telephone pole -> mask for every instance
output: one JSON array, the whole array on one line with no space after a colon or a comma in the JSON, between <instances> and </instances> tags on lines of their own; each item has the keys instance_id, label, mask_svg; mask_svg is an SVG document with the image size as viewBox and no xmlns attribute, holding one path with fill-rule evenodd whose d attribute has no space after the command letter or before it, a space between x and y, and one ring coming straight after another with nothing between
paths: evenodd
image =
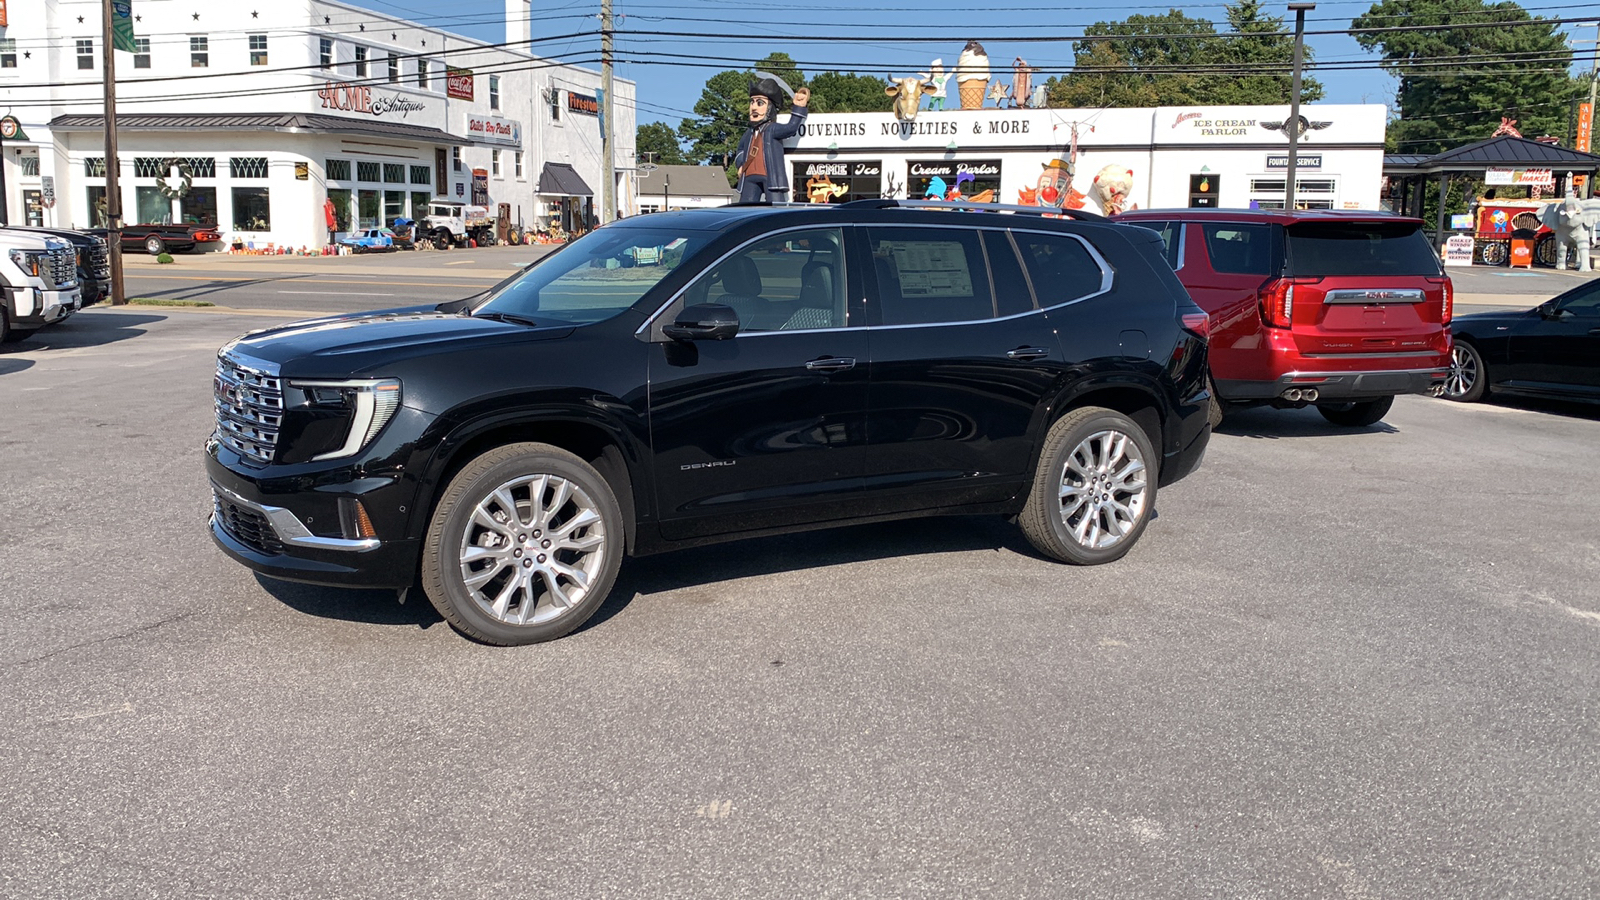
<instances>
[{"instance_id":1,"label":"telephone pole","mask_svg":"<svg viewBox=\"0 0 1600 900\"><path fill-rule=\"evenodd\" d=\"M1289 145L1286 169L1285 212L1294 212L1298 159L1298 142L1300 130L1300 100L1302 84L1302 70L1305 15L1307 11L1315 8L1315 2L1290 2L1287 9L1295 12L1295 37L1292 62L1291 111L1284 130L1288 133Z\"/></svg>"},{"instance_id":2,"label":"telephone pole","mask_svg":"<svg viewBox=\"0 0 1600 900\"><path fill-rule=\"evenodd\" d=\"M613 39L613 21L611 0L601 0L602 80L602 207L600 219L601 224L612 222L617 212L614 156Z\"/></svg>"},{"instance_id":3,"label":"telephone pole","mask_svg":"<svg viewBox=\"0 0 1600 900\"><path fill-rule=\"evenodd\" d=\"M122 212L117 155L116 101L113 35L113 15L112 0L101 0L103 20L103 68L105 123L105 151L108 246L112 285L112 306L127 304L124 284L121 245Z\"/></svg>"}]
</instances>

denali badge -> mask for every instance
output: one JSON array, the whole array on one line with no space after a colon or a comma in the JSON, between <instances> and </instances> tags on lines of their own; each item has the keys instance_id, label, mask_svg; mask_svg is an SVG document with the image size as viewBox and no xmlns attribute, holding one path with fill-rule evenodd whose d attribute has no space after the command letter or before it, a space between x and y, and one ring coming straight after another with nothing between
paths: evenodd
<instances>
[{"instance_id":1,"label":"denali badge","mask_svg":"<svg viewBox=\"0 0 1600 900\"><path fill-rule=\"evenodd\" d=\"M683 471L715 467L732 466L737 462L733 460L718 460L708 462L688 464L680 466L680 470Z\"/></svg>"}]
</instances>

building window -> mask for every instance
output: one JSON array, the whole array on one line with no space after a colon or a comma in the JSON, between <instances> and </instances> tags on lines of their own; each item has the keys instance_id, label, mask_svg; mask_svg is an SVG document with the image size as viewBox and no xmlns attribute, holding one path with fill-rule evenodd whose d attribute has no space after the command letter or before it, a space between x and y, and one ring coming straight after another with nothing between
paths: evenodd
<instances>
[{"instance_id":1,"label":"building window","mask_svg":"<svg viewBox=\"0 0 1600 900\"><path fill-rule=\"evenodd\" d=\"M268 64L267 34L253 34L248 36L249 56L249 65L254 66L264 66Z\"/></svg>"},{"instance_id":2,"label":"building window","mask_svg":"<svg viewBox=\"0 0 1600 900\"><path fill-rule=\"evenodd\" d=\"M86 186L86 197L90 214L90 227L97 228L107 227L107 210L106 189L104 185L93 186Z\"/></svg>"},{"instance_id":3,"label":"building window","mask_svg":"<svg viewBox=\"0 0 1600 900\"><path fill-rule=\"evenodd\" d=\"M246 232L263 232L271 230L269 189L265 187L237 187L232 189L233 225L234 230Z\"/></svg>"},{"instance_id":4,"label":"building window","mask_svg":"<svg viewBox=\"0 0 1600 900\"><path fill-rule=\"evenodd\" d=\"M105 157L90 157L84 159L85 171L85 176L91 178L106 178L106 172Z\"/></svg>"},{"instance_id":5,"label":"building window","mask_svg":"<svg viewBox=\"0 0 1600 900\"><path fill-rule=\"evenodd\" d=\"M82 70L92 70L94 66L94 41L90 39L76 39L77 69Z\"/></svg>"},{"instance_id":6,"label":"building window","mask_svg":"<svg viewBox=\"0 0 1600 900\"><path fill-rule=\"evenodd\" d=\"M205 68L209 66L208 38L203 36L190 36L191 68Z\"/></svg>"},{"instance_id":7,"label":"building window","mask_svg":"<svg viewBox=\"0 0 1600 900\"><path fill-rule=\"evenodd\" d=\"M403 164L387 163L383 163L383 182L389 184L406 184L406 168Z\"/></svg>"},{"instance_id":8,"label":"building window","mask_svg":"<svg viewBox=\"0 0 1600 900\"><path fill-rule=\"evenodd\" d=\"M416 82L417 86L425 89L429 87L429 63L425 60L417 60L416 67Z\"/></svg>"},{"instance_id":9,"label":"building window","mask_svg":"<svg viewBox=\"0 0 1600 900\"><path fill-rule=\"evenodd\" d=\"M431 174L429 168L425 166L412 165L410 168L410 182L414 185L429 185L431 182Z\"/></svg>"},{"instance_id":10,"label":"building window","mask_svg":"<svg viewBox=\"0 0 1600 900\"><path fill-rule=\"evenodd\" d=\"M491 174L497 178L501 176L501 151L497 149L491 151Z\"/></svg>"},{"instance_id":11,"label":"building window","mask_svg":"<svg viewBox=\"0 0 1600 900\"><path fill-rule=\"evenodd\" d=\"M458 173L463 171L461 152L461 147L452 147L452 165L453 171Z\"/></svg>"},{"instance_id":12,"label":"building window","mask_svg":"<svg viewBox=\"0 0 1600 900\"><path fill-rule=\"evenodd\" d=\"M327 159L325 163L326 179L333 181L349 181L351 177L351 168L349 160L337 159Z\"/></svg>"},{"instance_id":13,"label":"building window","mask_svg":"<svg viewBox=\"0 0 1600 900\"><path fill-rule=\"evenodd\" d=\"M163 194L159 186L135 186L135 217L133 221L144 224L172 224L172 199Z\"/></svg>"},{"instance_id":14,"label":"building window","mask_svg":"<svg viewBox=\"0 0 1600 900\"><path fill-rule=\"evenodd\" d=\"M516 179L521 180L524 178L524 172L523 153L520 151L514 151L514 174Z\"/></svg>"},{"instance_id":15,"label":"building window","mask_svg":"<svg viewBox=\"0 0 1600 900\"><path fill-rule=\"evenodd\" d=\"M363 182L379 182L381 179L379 163L371 161L358 161L357 166L357 180Z\"/></svg>"},{"instance_id":16,"label":"building window","mask_svg":"<svg viewBox=\"0 0 1600 900\"><path fill-rule=\"evenodd\" d=\"M40 158L35 155L26 155L19 158L22 176L35 178L40 176Z\"/></svg>"},{"instance_id":17,"label":"building window","mask_svg":"<svg viewBox=\"0 0 1600 900\"><path fill-rule=\"evenodd\" d=\"M354 67L355 75L359 77L364 77L368 76L368 56L369 48L363 45L356 45L354 48L354 58L355 62Z\"/></svg>"},{"instance_id":18,"label":"building window","mask_svg":"<svg viewBox=\"0 0 1600 900\"><path fill-rule=\"evenodd\" d=\"M151 46L149 38L135 38L134 67L138 69L151 69Z\"/></svg>"},{"instance_id":19,"label":"building window","mask_svg":"<svg viewBox=\"0 0 1600 900\"><path fill-rule=\"evenodd\" d=\"M489 75L489 104L491 110L500 110L500 78L496 75Z\"/></svg>"},{"instance_id":20,"label":"building window","mask_svg":"<svg viewBox=\"0 0 1600 900\"><path fill-rule=\"evenodd\" d=\"M16 40L12 38L0 39L0 68L17 68L17 63Z\"/></svg>"},{"instance_id":21,"label":"building window","mask_svg":"<svg viewBox=\"0 0 1600 900\"><path fill-rule=\"evenodd\" d=\"M162 178L168 176L168 167L164 164L168 160L158 157L135 157L135 178Z\"/></svg>"},{"instance_id":22,"label":"building window","mask_svg":"<svg viewBox=\"0 0 1600 900\"><path fill-rule=\"evenodd\" d=\"M319 42L319 64L321 69L327 70L332 67L334 52L334 43L332 38L322 37Z\"/></svg>"},{"instance_id":23,"label":"building window","mask_svg":"<svg viewBox=\"0 0 1600 900\"><path fill-rule=\"evenodd\" d=\"M391 83L399 83L401 79L400 57L392 53L388 57L388 81Z\"/></svg>"},{"instance_id":24,"label":"building window","mask_svg":"<svg viewBox=\"0 0 1600 900\"><path fill-rule=\"evenodd\" d=\"M209 157L198 158L193 157L182 160L189 166L191 178L202 178L211 179L216 177L216 171L215 158Z\"/></svg>"},{"instance_id":25,"label":"building window","mask_svg":"<svg viewBox=\"0 0 1600 900\"><path fill-rule=\"evenodd\" d=\"M234 157L229 160L230 175L235 179L252 178L268 178L268 160L264 157Z\"/></svg>"},{"instance_id":26,"label":"building window","mask_svg":"<svg viewBox=\"0 0 1600 900\"><path fill-rule=\"evenodd\" d=\"M548 102L551 121L556 122L560 121L561 116L560 103L560 90L552 83L547 91Z\"/></svg>"}]
</instances>

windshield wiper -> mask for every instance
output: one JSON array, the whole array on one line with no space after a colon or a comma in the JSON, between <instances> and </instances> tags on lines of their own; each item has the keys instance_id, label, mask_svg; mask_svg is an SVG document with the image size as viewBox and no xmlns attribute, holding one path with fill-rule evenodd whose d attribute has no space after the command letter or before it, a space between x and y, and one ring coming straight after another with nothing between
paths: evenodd
<instances>
[{"instance_id":1,"label":"windshield wiper","mask_svg":"<svg viewBox=\"0 0 1600 900\"><path fill-rule=\"evenodd\" d=\"M491 311L487 312L472 313L472 317L517 323L532 327L540 327L540 323L529 317L513 313Z\"/></svg>"}]
</instances>

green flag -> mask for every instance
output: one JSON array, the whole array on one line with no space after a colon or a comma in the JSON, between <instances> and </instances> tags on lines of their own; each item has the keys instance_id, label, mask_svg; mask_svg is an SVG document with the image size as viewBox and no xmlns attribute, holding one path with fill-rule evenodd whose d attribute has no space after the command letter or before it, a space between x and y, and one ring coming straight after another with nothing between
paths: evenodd
<instances>
[{"instance_id":1,"label":"green flag","mask_svg":"<svg viewBox=\"0 0 1600 900\"><path fill-rule=\"evenodd\" d=\"M131 12L131 0L112 0L113 18L112 26L113 44L114 49L130 52L135 52L136 47Z\"/></svg>"}]
</instances>

